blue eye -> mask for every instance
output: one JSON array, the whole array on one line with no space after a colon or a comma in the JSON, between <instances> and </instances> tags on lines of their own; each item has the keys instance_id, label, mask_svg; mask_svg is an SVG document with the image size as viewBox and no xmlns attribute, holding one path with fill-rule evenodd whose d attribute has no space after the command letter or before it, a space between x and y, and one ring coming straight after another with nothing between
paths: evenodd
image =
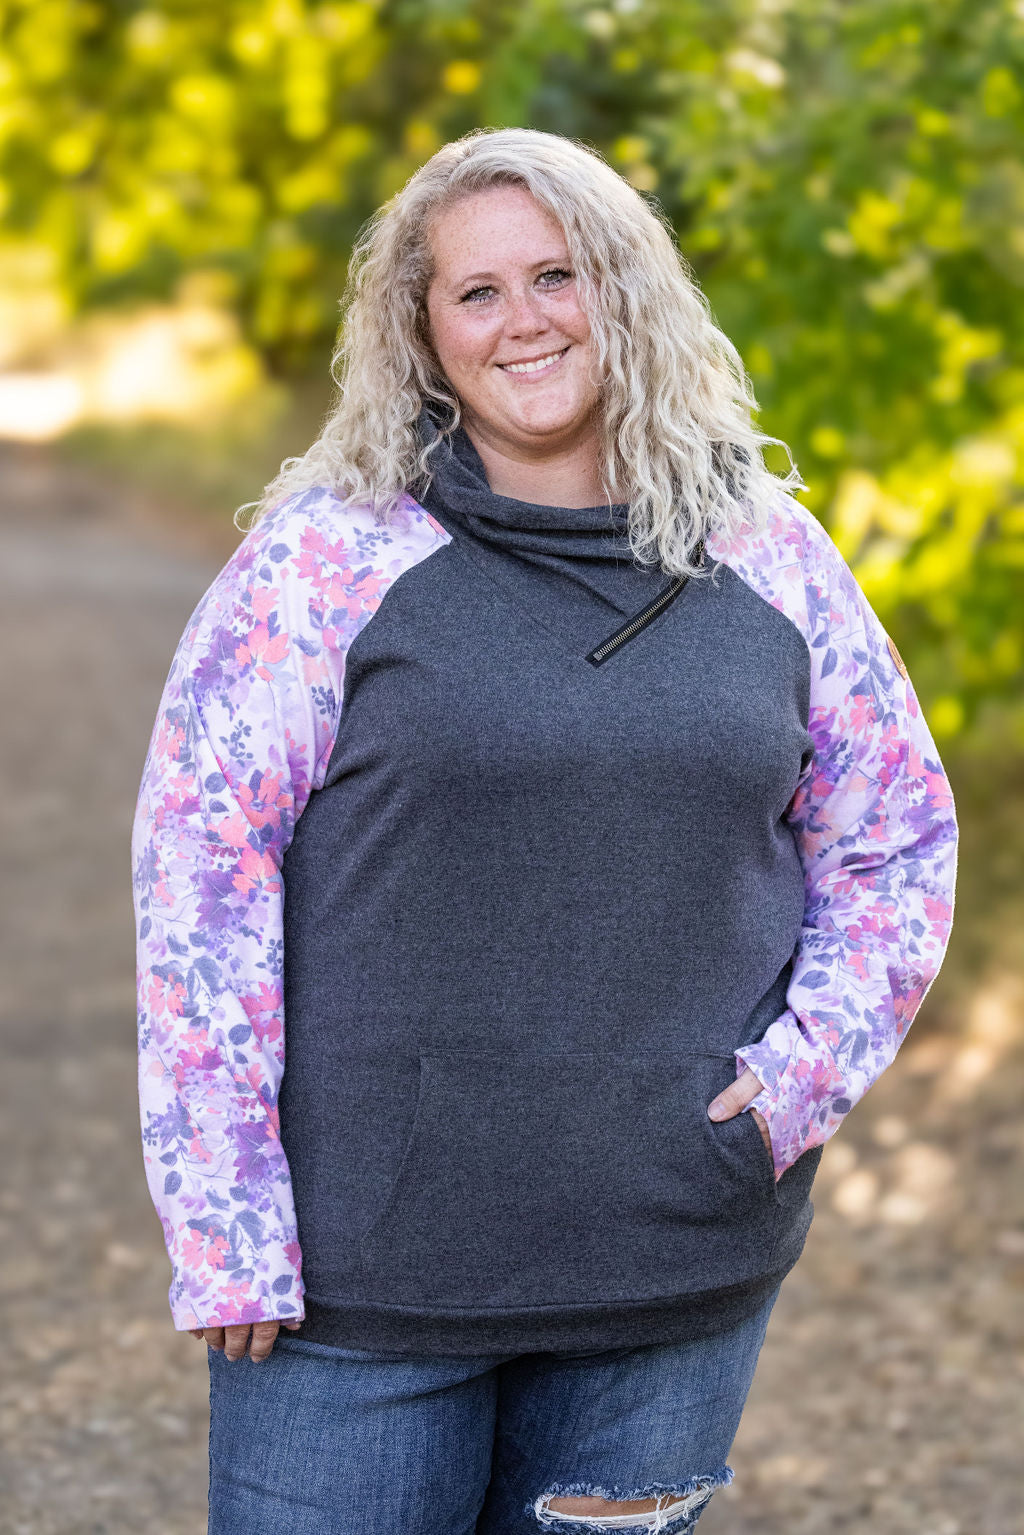
<instances>
[{"instance_id":1,"label":"blue eye","mask_svg":"<svg viewBox=\"0 0 1024 1535\"><path fill-rule=\"evenodd\" d=\"M469 291L462 297L461 302L478 303L483 301L483 297L494 291L489 286L482 286Z\"/></svg>"},{"instance_id":2,"label":"blue eye","mask_svg":"<svg viewBox=\"0 0 1024 1535\"><path fill-rule=\"evenodd\" d=\"M558 268L548 270L541 274L541 279L552 277L562 280L571 280L572 274L565 269Z\"/></svg>"}]
</instances>

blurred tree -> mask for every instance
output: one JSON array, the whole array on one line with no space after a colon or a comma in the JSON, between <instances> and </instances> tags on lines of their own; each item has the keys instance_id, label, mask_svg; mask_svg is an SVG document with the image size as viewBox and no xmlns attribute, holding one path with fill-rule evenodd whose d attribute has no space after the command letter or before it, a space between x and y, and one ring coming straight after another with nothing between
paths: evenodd
<instances>
[{"instance_id":1,"label":"blurred tree","mask_svg":"<svg viewBox=\"0 0 1024 1535\"><path fill-rule=\"evenodd\" d=\"M963 730L986 700L1014 701L1024 731L1020 685L1024 651L1024 311L1019 300L1024 282L1024 6L1017 0L323 0L162 0L0 0L0 269L30 273L58 313L173 295L186 275L235 311L274 372L290 376L330 344L350 245L364 218L443 142L478 125L526 124L584 138L667 211L717 315L749 366L767 428L791 443L810 488L806 500L829 526L908 657L940 737Z\"/></svg>"}]
</instances>

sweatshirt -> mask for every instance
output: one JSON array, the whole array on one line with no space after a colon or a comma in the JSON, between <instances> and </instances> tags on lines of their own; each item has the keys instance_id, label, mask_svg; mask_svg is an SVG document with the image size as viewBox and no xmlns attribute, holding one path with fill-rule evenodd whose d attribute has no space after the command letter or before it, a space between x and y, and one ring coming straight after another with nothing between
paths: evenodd
<instances>
[{"instance_id":1,"label":"sweatshirt","mask_svg":"<svg viewBox=\"0 0 1024 1535\"><path fill-rule=\"evenodd\" d=\"M132 842L139 960L139 1087L145 1170L172 1264L171 1311L177 1328L302 1318L299 1336L343 1346L435 1355L597 1350L693 1338L749 1317L800 1256L814 1210L809 1196L824 1144L894 1056L942 960L952 920L957 834L950 788L904 665L828 534L796 500L779 490L764 531L705 541L707 575L686 581L631 559L624 507L536 506L492 493L472 442L460 429L432 455L433 485L386 523L318 486L287 498L248 533L192 614L170 669L144 770ZM713 1123L707 1104L749 1065L764 1086L742 1114ZM750 1108L764 1114L773 1149L766 1149Z\"/></svg>"}]
</instances>

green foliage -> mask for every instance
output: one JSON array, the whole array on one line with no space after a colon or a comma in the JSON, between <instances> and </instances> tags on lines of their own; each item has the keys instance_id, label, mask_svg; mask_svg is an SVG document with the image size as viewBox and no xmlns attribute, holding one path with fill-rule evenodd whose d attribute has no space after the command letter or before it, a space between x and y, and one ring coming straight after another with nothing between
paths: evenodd
<instances>
[{"instance_id":1,"label":"green foliage","mask_svg":"<svg viewBox=\"0 0 1024 1535\"><path fill-rule=\"evenodd\" d=\"M740 348L760 397L762 425L791 444L810 490L805 499L830 527L910 662L939 735L957 734L990 702L1018 708L1024 647L1024 354L1024 168L1024 8L1014 0L373 0L163 0L9 0L0 6L0 195L5 223L0 260L31 251L70 311L171 294L188 273L210 277L274 372L287 375L324 356L334 331L349 249L360 224L440 143L478 125L527 124L584 138L666 209L723 328Z\"/></svg>"}]
</instances>

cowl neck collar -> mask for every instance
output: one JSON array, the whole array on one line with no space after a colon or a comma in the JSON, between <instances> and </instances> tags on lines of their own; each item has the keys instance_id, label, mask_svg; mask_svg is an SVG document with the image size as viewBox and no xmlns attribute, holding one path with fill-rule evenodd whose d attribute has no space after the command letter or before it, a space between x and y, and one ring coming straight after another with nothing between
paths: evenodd
<instances>
[{"instance_id":1,"label":"cowl neck collar","mask_svg":"<svg viewBox=\"0 0 1024 1535\"><path fill-rule=\"evenodd\" d=\"M481 457L463 427L445 434L427 406L422 408L417 426L423 443L441 440L429 459L432 481L422 500L428 511L436 511L440 521L459 524L481 541L521 553L591 559L632 560L627 537L628 505L618 504L578 508L531 503L492 492Z\"/></svg>"}]
</instances>

